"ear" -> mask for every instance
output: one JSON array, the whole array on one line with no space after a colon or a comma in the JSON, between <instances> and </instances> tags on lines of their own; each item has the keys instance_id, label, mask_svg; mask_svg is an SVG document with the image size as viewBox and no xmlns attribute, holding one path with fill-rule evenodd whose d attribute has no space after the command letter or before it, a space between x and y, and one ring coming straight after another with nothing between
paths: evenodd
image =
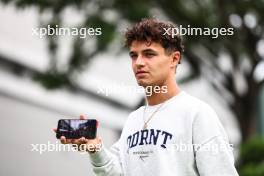
<instances>
[{"instance_id":1,"label":"ear","mask_svg":"<svg viewBox=\"0 0 264 176\"><path fill-rule=\"evenodd\" d=\"M171 67L175 67L179 64L181 55L179 51L174 51L171 55L172 58L171 63Z\"/></svg>"}]
</instances>

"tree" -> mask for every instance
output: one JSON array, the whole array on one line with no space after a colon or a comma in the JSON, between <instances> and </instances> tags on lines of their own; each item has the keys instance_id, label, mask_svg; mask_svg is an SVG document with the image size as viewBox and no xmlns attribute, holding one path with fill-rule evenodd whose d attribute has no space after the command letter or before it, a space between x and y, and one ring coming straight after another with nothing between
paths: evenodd
<instances>
[{"instance_id":1,"label":"tree","mask_svg":"<svg viewBox=\"0 0 264 176\"><path fill-rule=\"evenodd\" d=\"M45 26L50 25L54 27L63 24L62 13L69 7L76 9L85 16L85 20L76 27L101 27L103 35L93 38L96 44L94 50L88 50L85 46L87 40L76 36L72 49L73 49L68 69L62 72L56 65L56 50L58 46L57 37L53 36L48 37L51 56L50 69L45 73L39 73L33 76L48 88L56 88L67 85L74 84L73 75L92 59L97 53L107 50L107 48L114 40L120 36L118 29L121 23L132 23L140 20L141 18L153 16L160 17L156 14L161 14L177 24L181 24L186 27L190 24L191 27L210 28L224 28L235 27L234 35L230 36L222 36L214 38L209 36L185 36L185 51L184 56L192 68L192 74L186 80L193 79L201 75L206 77L213 87L221 94L228 92L230 96L224 96L230 107L235 114L240 124L243 138L245 141L253 132L256 116L256 107L258 92L263 84L264 80L255 80L254 75L256 68L263 58L258 51L258 46L263 39L264 5L263 1L235 1L219 0L213 1L181 0L174 1L164 0L146 1L136 0L132 1L126 0L96 0L92 1L52 0L1 0L5 4L12 4L21 9L33 6L38 8L41 16L45 12L49 11L52 17L47 21L40 20L40 25ZM229 70L219 65L220 57L224 52L228 57L232 67ZM243 90L239 89L238 79L244 83L245 87ZM113 14L117 17L111 21L107 18L107 14ZM212 74L203 74L205 69ZM247 68L242 67L246 63ZM222 79L216 79L220 75Z\"/></svg>"}]
</instances>

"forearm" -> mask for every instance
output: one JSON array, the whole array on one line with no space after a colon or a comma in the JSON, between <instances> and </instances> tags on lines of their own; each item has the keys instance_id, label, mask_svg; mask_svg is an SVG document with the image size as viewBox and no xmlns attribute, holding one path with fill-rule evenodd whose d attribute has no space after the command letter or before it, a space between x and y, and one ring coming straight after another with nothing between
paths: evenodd
<instances>
[{"instance_id":1,"label":"forearm","mask_svg":"<svg viewBox=\"0 0 264 176\"><path fill-rule=\"evenodd\" d=\"M213 175L218 176L238 176L238 174L234 165L234 160L232 152L227 141L226 141L220 136L213 138L201 147L196 153L196 162L198 170L200 175L205 176L209 176Z\"/></svg>"}]
</instances>

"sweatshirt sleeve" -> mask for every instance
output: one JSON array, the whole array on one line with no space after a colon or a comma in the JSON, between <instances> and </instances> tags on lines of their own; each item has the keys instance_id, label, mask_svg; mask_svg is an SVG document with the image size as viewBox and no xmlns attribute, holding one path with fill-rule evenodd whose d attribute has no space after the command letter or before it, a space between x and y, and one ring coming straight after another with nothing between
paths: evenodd
<instances>
[{"instance_id":1,"label":"sweatshirt sleeve","mask_svg":"<svg viewBox=\"0 0 264 176\"><path fill-rule=\"evenodd\" d=\"M119 152L120 152L119 146L119 142L117 142L109 149L111 150L106 149L103 144L101 150L95 153L93 153L89 154L93 168L94 174L97 176L120 176L124 175L122 169L121 161L120 160L120 156Z\"/></svg>"},{"instance_id":2,"label":"sweatshirt sleeve","mask_svg":"<svg viewBox=\"0 0 264 176\"><path fill-rule=\"evenodd\" d=\"M218 118L214 110L208 105L204 105L204 106L200 108L197 114L193 123L193 143L195 147L195 159L198 172L202 176L238 176L234 163L234 159L232 149L228 141L228 138L225 131Z\"/></svg>"}]
</instances>

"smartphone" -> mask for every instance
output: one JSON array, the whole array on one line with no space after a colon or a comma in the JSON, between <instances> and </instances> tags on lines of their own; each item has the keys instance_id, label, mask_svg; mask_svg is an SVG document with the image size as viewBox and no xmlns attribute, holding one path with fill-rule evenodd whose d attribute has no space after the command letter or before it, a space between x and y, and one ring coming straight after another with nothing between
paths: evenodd
<instances>
[{"instance_id":1,"label":"smartphone","mask_svg":"<svg viewBox=\"0 0 264 176\"><path fill-rule=\"evenodd\" d=\"M98 125L98 121L95 119L83 119L85 120L77 119L60 119L58 122L56 136L58 139L62 136L65 136L67 140L68 139L77 139L83 137L87 138L88 139L92 139L96 138L97 131Z\"/></svg>"}]
</instances>

